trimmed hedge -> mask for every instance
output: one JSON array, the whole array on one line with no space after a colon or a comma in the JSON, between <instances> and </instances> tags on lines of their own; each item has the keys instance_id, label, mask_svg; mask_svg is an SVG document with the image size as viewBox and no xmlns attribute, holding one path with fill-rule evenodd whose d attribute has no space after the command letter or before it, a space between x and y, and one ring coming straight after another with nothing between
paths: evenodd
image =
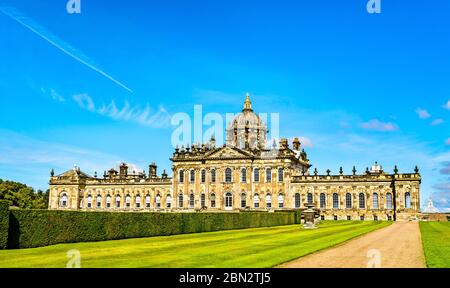
<instances>
[{"instance_id":1,"label":"trimmed hedge","mask_svg":"<svg viewBox=\"0 0 450 288\"><path fill-rule=\"evenodd\" d=\"M9 224L9 210L10 202L5 200L0 200L0 249L5 249L7 248Z\"/></svg>"},{"instance_id":2,"label":"trimmed hedge","mask_svg":"<svg viewBox=\"0 0 450 288\"><path fill-rule=\"evenodd\" d=\"M225 230L286 225L298 223L298 212L257 213L251 212L229 213L136 213L110 212L88 212L44 210L10 210L10 229L8 245L9 249L39 247L62 243L86 242L157 236Z\"/></svg>"}]
</instances>

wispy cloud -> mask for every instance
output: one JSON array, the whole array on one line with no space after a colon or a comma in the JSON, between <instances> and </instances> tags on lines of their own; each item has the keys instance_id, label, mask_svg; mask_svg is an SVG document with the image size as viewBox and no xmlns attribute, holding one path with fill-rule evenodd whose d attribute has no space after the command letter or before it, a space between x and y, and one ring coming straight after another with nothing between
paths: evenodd
<instances>
[{"instance_id":1,"label":"wispy cloud","mask_svg":"<svg viewBox=\"0 0 450 288\"><path fill-rule=\"evenodd\" d=\"M87 94L78 94L73 96L74 101L82 108L94 113L111 118L115 120L128 121L136 123L145 126L158 128L170 126L170 114L161 106L155 111L147 104L144 109L137 106L131 106L127 100L122 108L118 108L114 100L107 105L104 104L97 106L91 97Z\"/></svg>"},{"instance_id":2,"label":"wispy cloud","mask_svg":"<svg viewBox=\"0 0 450 288\"><path fill-rule=\"evenodd\" d=\"M450 110L450 100L447 100L449 101L445 104L443 106L444 109Z\"/></svg>"},{"instance_id":3,"label":"wispy cloud","mask_svg":"<svg viewBox=\"0 0 450 288\"><path fill-rule=\"evenodd\" d=\"M429 124L432 126L436 126L441 124L445 122L444 121L442 118L439 118L434 120Z\"/></svg>"},{"instance_id":4,"label":"wispy cloud","mask_svg":"<svg viewBox=\"0 0 450 288\"><path fill-rule=\"evenodd\" d=\"M367 130L379 131L384 132L388 132L395 131L399 129L397 125L393 123L389 122L383 122L377 119L373 119L367 122L364 122L360 124L360 127Z\"/></svg>"},{"instance_id":5,"label":"wispy cloud","mask_svg":"<svg viewBox=\"0 0 450 288\"><path fill-rule=\"evenodd\" d=\"M446 145L450 145L450 138L449 138L445 141Z\"/></svg>"},{"instance_id":6,"label":"wispy cloud","mask_svg":"<svg viewBox=\"0 0 450 288\"><path fill-rule=\"evenodd\" d=\"M133 93L133 91L121 82L117 80L107 73L93 64L92 60L91 60L81 52L69 44L53 34L30 18L21 13L20 11L13 7L5 6L0 6L0 12L11 18L37 35L72 58L88 67L111 81L129 92Z\"/></svg>"},{"instance_id":7,"label":"wispy cloud","mask_svg":"<svg viewBox=\"0 0 450 288\"><path fill-rule=\"evenodd\" d=\"M431 117L431 116L427 110L421 108L417 108L415 111L417 115L418 115L420 119L426 119Z\"/></svg>"}]
</instances>

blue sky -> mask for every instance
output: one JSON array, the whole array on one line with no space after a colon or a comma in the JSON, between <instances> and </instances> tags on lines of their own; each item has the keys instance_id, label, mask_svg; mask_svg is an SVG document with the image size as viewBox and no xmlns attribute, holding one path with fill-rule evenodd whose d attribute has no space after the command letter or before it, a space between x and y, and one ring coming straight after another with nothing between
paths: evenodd
<instances>
[{"instance_id":1,"label":"blue sky","mask_svg":"<svg viewBox=\"0 0 450 288\"><path fill-rule=\"evenodd\" d=\"M381 1L381 14L367 14L366 0L262 1L195 1L81 0L81 14L67 14L65 0L26 0L0 1L0 178L20 181L45 190L51 168L61 173L76 164L91 175L95 170L100 174L120 161L132 162L145 170L151 161L170 172L170 156L172 152L170 116L181 111L193 115L195 104L203 105L203 112L231 113L240 111L246 92L250 92L255 112L280 113L280 137L301 137L313 165L321 172L330 169L336 173L341 165L348 174L354 164L360 172L377 160L389 172L396 163L401 172L411 172L417 164L423 176L422 206L431 195L440 209L450 208L450 36L449 1Z\"/></svg>"}]
</instances>

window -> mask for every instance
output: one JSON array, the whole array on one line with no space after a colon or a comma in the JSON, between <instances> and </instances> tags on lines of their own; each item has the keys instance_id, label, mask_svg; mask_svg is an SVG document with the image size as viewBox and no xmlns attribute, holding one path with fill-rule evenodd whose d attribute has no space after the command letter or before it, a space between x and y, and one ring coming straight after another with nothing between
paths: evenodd
<instances>
[{"instance_id":1,"label":"window","mask_svg":"<svg viewBox=\"0 0 450 288\"><path fill-rule=\"evenodd\" d=\"M334 193L333 196L333 209L339 209L339 197L337 193Z\"/></svg>"},{"instance_id":2,"label":"window","mask_svg":"<svg viewBox=\"0 0 450 288\"><path fill-rule=\"evenodd\" d=\"M283 174L283 168L279 168L278 171L278 180L279 182L283 182L284 174L283 176L284 172Z\"/></svg>"},{"instance_id":3,"label":"window","mask_svg":"<svg viewBox=\"0 0 450 288\"><path fill-rule=\"evenodd\" d=\"M211 194L210 198L211 204L211 208L215 208L216 207L216 203L215 194L213 194L215 193Z\"/></svg>"},{"instance_id":4,"label":"window","mask_svg":"<svg viewBox=\"0 0 450 288\"><path fill-rule=\"evenodd\" d=\"M130 195L127 195L125 200L126 208L130 208L131 203L131 199Z\"/></svg>"},{"instance_id":5,"label":"window","mask_svg":"<svg viewBox=\"0 0 450 288\"><path fill-rule=\"evenodd\" d=\"M231 168L226 168L225 171L225 182L227 183L231 183L232 181L232 172Z\"/></svg>"},{"instance_id":6,"label":"window","mask_svg":"<svg viewBox=\"0 0 450 288\"><path fill-rule=\"evenodd\" d=\"M392 216L388 215L388 217L387 215L388 221L392 221Z\"/></svg>"},{"instance_id":7,"label":"window","mask_svg":"<svg viewBox=\"0 0 450 288\"><path fill-rule=\"evenodd\" d=\"M254 208L259 208L260 206L260 199L258 194L255 194L254 197L253 202L254 200Z\"/></svg>"},{"instance_id":8,"label":"window","mask_svg":"<svg viewBox=\"0 0 450 288\"><path fill-rule=\"evenodd\" d=\"M158 194L155 199L155 206L157 209L161 208L161 198L159 194Z\"/></svg>"},{"instance_id":9,"label":"window","mask_svg":"<svg viewBox=\"0 0 450 288\"><path fill-rule=\"evenodd\" d=\"M115 203L116 201L116 208L120 208L121 204L121 198L118 194L116 197Z\"/></svg>"},{"instance_id":10,"label":"window","mask_svg":"<svg viewBox=\"0 0 450 288\"><path fill-rule=\"evenodd\" d=\"M101 208L102 200L102 199L101 195L98 195L96 199L96 207L97 209Z\"/></svg>"},{"instance_id":11,"label":"window","mask_svg":"<svg viewBox=\"0 0 450 288\"><path fill-rule=\"evenodd\" d=\"M206 172L203 168L203 170L201 170L201 182L204 183L206 182Z\"/></svg>"},{"instance_id":12,"label":"window","mask_svg":"<svg viewBox=\"0 0 450 288\"><path fill-rule=\"evenodd\" d=\"M364 193L360 193L359 196L359 209L365 209L365 197Z\"/></svg>"},{"instance_id":13,"label":"window","mask_svg":"<svg viewBox=\"0 0 450 288\"><path fill-rule=\"evenodd\" d=\"M279 208L283 208L284 206L284 197L282 193L279 193L278 198L278 206Z\"/></svg>"},{"instance_id":14,"label":"window","mask_svg":"<svg viewBox=\"0 0 450 288\"><path fill-rule=\"evenodd\" d=\"M66 193L62 193L60 197L59 206L62 207L67 207L68 205L68 197Z\"/></svg>"},{"instance_id":15,"label":"window","mask_svg":"<svg viewBox=\"0 0 450 288\"><path fill-rule=\"evenodd\" d=\"M247 179L246 181L247 172L245 168L244 167L241 171L241 181L242 183L246 183Z\"/></svg>"},{"instance_id":16,"label":"window","mask_svg":"<svg viewBox=\"0 0 450 288\"><path fill-rule=\"evenodd\" d=\"M326 197L325 193L321 193L320 196L320 207L321 209L325 209L326 207Z\"/></svg>"},{"instance_id":17,"label":"window","mask_svg":"<svg viewBox=\"0 0 450 288\"><path fill-rule=\"evenodd\" d=\"M391 195L391 193L387 193L386 196L386 209L393 209L392 193Z\"/></svg>"},{"instance_id":18,"label":"window","mask_svg":"<svg viewBox=\"0 0 450 288\"><path fill-rule=\"evenodd\" d=\"M91 195L88 195L87 200L87 208L91 208L92 206L92 199Z\"/></svg>"},{"instance_id":19,"label":"window","mask_svg":"<svg viewBox=\"0 0 450 288\"><path fill-rule=\"evenodd\" d=\"M350 193L346 193L346 209L351 209L352 207L352 195Z\"/></svg>"},{"instance_id":20,"label":"window","mask_svg":"<svg viewBox=\"0 0 450 288\"><path fill-rule=\"evenodd\" d=\"M378 221L378 216L374 215L373 219L374 217L374 221Z\"/></svg>"},{"instance_id":21,"label":"window","mask_svg":"<svg viewBox=\"0 0 450 288\"><path fill-rule=\"evenodd\" d=\"M136 204L136 208L140 208L141 207L140 203L141 205L141 199L140 195L137 195L135 200Z\"/></svg>"},{"instance_id":22,"label":"window","mask_svg":"<svg viewBox=\"0 0 450 288\"><path fill-rule=\"evenodd\" d=\"M179 182L182 183L184 182L184 170L179 170Z\"/></svg>"},{"instance_id":23,"label":"window","mask_svg":"<svg viewBox=\"0 0 450 288\"><path fill-rule=\"evenodd\" d=\"M360 220L363 221L364 221L364 215L362 215L361 217L360 215Z\"/></svg>"},{"instance_id":24,"label":"window","mask_svg":"<svg viewBox=\"0 0 450 288\"><path fill-rule=\"evenodd\" d=\"M225 207L228 208L232 208L232 194L228 192L227 194L226 192L225 199Z\"/></svg>"},{"instance_id":25,"label":"window","mask_svg":"<svg viewBox=\"0 0 450 288\"><path fill-rule=\"evenodd\" d=\"M107 195L106 200L106 208L110 208L111 206L111 196L109 195Z\"/></svg>"},{"instance_id":26,"label":"window","mask_svg":"<svg viewBox=\"0 0 450 288\"><path fill-rule=\"evenodd\" d=\"M308 204L312 204L313 202L313 194L312 193L308 193L307 196L307 202Z\"/></svg>"},{"instance_id":27,"label":"window","mask_svg":"<svg viewBox=\"0 0 450 288\"><path fill-rule=\"evenodd\" d=\"M190 181L191 183L195 182L195 170L190 170Z\"/></svg>"},{"instance_id":28,"label":"window","mask_svg":"<svg viewBox=\"0 0 450 288\"><path fill-rule=\"evenodd\" d=\"M246 195L247 194L243 193L241 195L241 208L245 208L246 206Z\"/></svg>"},{"instance_id":29,"label":"window","mask_svg":"<svg viewBox=\"0 0 450 288\"><path fill-rule=\"evenodd\" d=\"M166 197L166 208L171 208L171 201L172 203L171 197L172 196L168 195Z\"/></svg>"},{"instance_id":30,"label":"window","mask_svg":"<svg viewBox=\"0 0 450 288\"><path fill-rule=\"evenodd\" d=\"M405 208L407 209L411 208L411 201L410 194L411 193L407 192L405 194Z\"/></svg>"},{"instance_id":31,"label":"window","mask_svg":"<svg viewBox=\"0 0 450 288\"><path fill-rule=\"evenodd\" d=\"M301 206L301 197L299 193L297 193L296 192L294 201L295 203L295 208L300 208Z\"/></svg>"},{"instance_id":32,"label":"window","mask_svg":"<svg viewBox=\"0 0 450 288\"><path fill-rule=\"evenodd\" d=\"M149 194L147 194L145 200L146 204L146 208L150 208L150 204L151 200L150 202L151 199Z\"/></svg>"},{"instance_id":33,"label":"window","mask_svg":"<svg viewBox=\"0 0 450 288\"><path fill-rule=\"evenodd\" d=\"M321 220L325 220L325 216L323 215L321 215L320 218Z\"/></svg>"},{"instance_id":34,"label":"window","mask_svg":"<svg viewBox=\"0 0 450 288\"><path fill-rule=\"evenodd\" d=\"M266 208L271 208L271 197L270 193L267 193L266 196Z\"/></svg>"},{"instance_id":35,"label":"window","mask_svg":"<svg viewBox=\"0 0 450 288\"><path fill-rule=\"evenodd\" d=\"M179 194L178 199L178 207L181 208L183 207L183 195L181 194Z\"/></svg>"},{"instance_id":36,"label":"window","mask_svg":"<svg viewBox=\"0 0 450 288\"><path fill-rule=\"evenodd\" d=\"M189 199L189 206L190 208L194 208L195 200L194 194L191 193Z\"/></svg>"},{"instance_id":37,"label":"window","mask_svg":"<svg viewBox=\"0 0 450 288\"><path fill-rule=\"evenodd\" d=\"M337 221L338 220L338 216L336 215L334 215L334 220Z\"/></svg>"},{"instance_id":38,"label":"window","mask_svg":"<svg viewBox=\"0 0 450 288\"><path fill-rule=\"evenodd\" d=\"M351 220L351 216L347 216L347 220L350 221Z\"/></svg>"},{"instance_id":39,"label":"window","mask_svg":"<svg viewBox=\"0 0 450 288\"><path fill-rule=\"evenodd\" d=\"M373 193L372 198L372 209L379 209L379 200L378 195L377 193Z\"/></svg>"},{"instance_id":40,"label":"window","mask_svg":"<svg viewBox=\"0 0 450 288\"><path fill-rule=\"evenodd\" d=\"M201 205L202 209L204 207L206 207L206 197L204 193L202 193L201 196Z\"/></svg>"},{"instance_id":41,"label":"window","mask_svg":"<svg viewBox=\"0 0 450 288\"><path fill-rule=\"evenodd\" d=\"M213 169L211 171L211 182L214 183L216 182L216 171L217 170Z\"/></svg>"},{"instance_id":42,"label":"window","mask_svg":"<svg viewBox=\"0 0 450 288\"><path fill-rule=\"evenodd\" d=\"M254 182L259 182L260 170L259 168L255 168L254 171Z\"/></svg>"},{"instance_id":43,"label":"window","mask_svg":"<svg viewBox=\"0 0 450 288\"><path fill-rule=\"evenodd\" d=\"M272 170L271 168L267 168L266 171L266 182L269 183L272 181Z\"/></svg>"}]
</instances>

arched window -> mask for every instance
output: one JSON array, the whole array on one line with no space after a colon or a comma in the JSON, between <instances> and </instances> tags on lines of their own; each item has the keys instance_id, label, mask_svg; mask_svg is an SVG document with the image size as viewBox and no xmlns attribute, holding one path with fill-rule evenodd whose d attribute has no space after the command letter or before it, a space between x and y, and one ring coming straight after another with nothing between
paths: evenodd
<instances>
[{"instance_id":1,"label":"arched window","mask_svg":"<svg viewBox=\"0 0 450 288\"><path fill-rule=\"evenodd\" d=\"M111 206L111 196L108 194L106 197L106 208L110 208Z\"/></svg>"},{"instance_id":2,"label":"arched window","mask_svg":"<svg viewBox=\"0 0 450 288\"><path fill-rule=\"evenodd\" d=\"M266 171L266 182L269 183L272 181L272 170L271 168L267 168Z\"/></svg>"},{"instance_id":3,"label":"arched window","mask_svg":"<svg viewBox=\"0 0 450 288\"><path fill-rule=\"evenodd\" d=\"M278 198L278 207L280 208L284 208L284 197L282 193L279 193Z\"/></svg>"},{"instance_id":4,"label":"arched window","mask_svg":"<svg viewBox=\"0 0 450 288\"><path fill-rule=\"evenodd\" d=\"M206 207L206 197L204 193L202 193L201 196L201 205L202 209L204 207Z\"/></svg>"},{"instance_id":5,"label":"arched window","mask_svg":"<svg viewBox=\"0 0 450 288\"><path fill-rule=\"evenodd\" d=\"M166 208L171 208L171 201L172 203L171 197L172 196L168 195L166 197Z\"/></svg>"},{"instance_id":6,"label":"arched window","mask_svg":"<svg viewBox=\"0 0 450 288\"><path fill-rule=\"evenodd\" d=\"M227 194L226 192L225 199L225 208L232 208L233 204L232 206L232 195L229 191Z\"/></svg>"},{"instance_id":7,"label":"arched window","mask_svg":"<svg viewBox=\"0 0 450 288\"><path fill-rule=\"evenodd\" d=\"M157 209L161 208L161 196L158 194L155 199L155 205Z\"/></svg>"},{"instance_id":8,"label":"arched window","mask_svg":"<svg viewBox=\"0 0 450 288\"><path fill-rule=\"evenodd\" d=\"M266 196L266 200L265 198L266 202L266 208L271 208L272 204L271 206L271 197L270 193L267 193Z\"/></svg>"},{"instance_id":9,"label":"arched window","mask_svg":"<svg viewBox=\"0 0 450 288\"><path fill-rule=\"evenodd\" d=\"M333 193L333 209L339 209L339 195L337 193Z\"/></svg>"},{"instance_id":10,"label":"arched window","mask_svg":"<svg viewBox=\"0 0 450 288\"><path fill-rule=\"evenodd\" d=\"M141 206L141 199L140 195L137 195L135 200L136 204L136 208L140 208Z\"/></svg>"},{"instance_id":11,"label":"arched window","mask_svg":"<svg viewBox=\"0 0 450 288\"><path fill-rule=\"evenodd\" d=\"M203 168L201 171L201 182L204 183L206 182L206 172Z\"/></svg>"},{"instance_id":12,"label":"arched window","mask_svg":"<svg viewBox=\"0 0 450 288\"><path fill-rule=\"evenodd\" d=\"M183 196L184 195L180 194L178 196L178 206L179 208L183 208Z\"/></svg>"},{"instance_id":13,"label":"arched window","mask_svg":"<svg viewBox=\"0 0 450 288\"><path fill-rule=\"evenodd\" d=\"M246 203L246 193L242 193L241 196L241 208L245 208L247 206Z\"/></svg>"},{"instance_id":14,"label":"arched window","mask_svg":"<svg viewBox=\"0 0 450 288\"><path fill-rule=\"evenodd\" d=\"M191 183L195 182L195 170L191 169L193 170L190 170L190 181Z\"/></svg>"},{"instance_id":15,"label":"arched window","mask_svg":"<svg viewBox=\"0 0 450 288\"><path fill-rule=\"evenodd\" d=\"M352 195L350 193L346 193L346 209L351 209L352 207Z\"/></svg>"},{"instance_id":16,"label":"arched window","mask_svg":"<svg viewBox=\"0 0 450 288\"><path fill-rule=\"evenodd\" d=\"M195 200L194 194L191 193L189 197L189 206L190 208L194 208Z\"/></svg>"},{"instance_id":17,"label":"arched window","mask_svg":"<svg viewBox=\"0 0 450 288\"><path fill-rule=\"evenodd\" d=\"M67 193L63 192L60 197L59 202L59 207L64 208L68 207L68 198Z\"/></svg>"},{"instance_id":18,"label":"arched window","mask_svg":"<svg viewBox=\"0 0 450 288\"><path fill-rule=\"evenodd\" d=\"M151 198L149 194L147 194L145 198L146 208L150 208Z\"/></svg>"},{"instance_id":19,"label":"arched window","mask_svg":"<svg viewBox=\"0 0 450 288\"><path fill-rule=\"evenodd\" d=\"M410 194L411 193L407 192L405 194L405 208L407 209L411 208L411 199Z\"/></svg>"},{"instance_id":20,"label":"arched window","mask_svg":"<svg viewBox=\"0 0 450 288\"><path fill-rule=\"evenodd\" d=\"M313 202L313 194L311 193L307 193L307 202L308 204L312 204Z\"/></svg>"},{"instance_id":21,"label":"arched window","mask_svg":"<svg viewBox=\"0 0 450 288\"><path fill-rule=\"evenodd\" d=\"M226 168L225 171L225 182L227 183L231 183L232 181L232 172L231 168Z\"/></svg>"},{"instance_id":22,"label":"arched window","mask_svg":"<svg viewBox=\"0 0 450 288\"><path fill-rule=\"evenodd\" d=\"M392 195L391 193L387 193L386 196L386 209L393 209L393 204Z\"/></svg>"},{"instance_id":23,"label":"arched window","mask_svg":"<svg viewBox=\"0 0 450 288\"><path fill-rule=\"evenodd\" d=\"M115 200L116 206L116 208L120 208L121 204L121 197L118 195L117 195Z\"/></svg>"},{"instance_id":24,"label":"arched window","mask_svg":"<svg viewBox=\"0 0 450 288\"><path fill-rule=\"evenodd\" d=\"M359 209L365 209L365 197L364 193L360 193L359 196Z\"/></svg>"},{"instance_id":25,"label":"arched window","mask_svg":"<svg viewBox=\"0 0 450 288\"><path fill-rule=\"evenodd\" d=\"M101 195L98 195L96 199L96 207L97 209L101 208L102 200L102 199Z\"/></svg>"},{"instance_id":26,"label":"arched window","mask_svg":"<svg viewBox=\"0 0 450 288\"><path fill-rule=\"evenodd\" d=\"M254 194L254 198L253 200L254 204L254 208L259 208L260 206L260 199L258 194Z\"/></svg>"},{"instance_id":27,"label":"arched window","mask_svg":"<svg viewBox=\"0 0 450 288\"><path fill-rule=\"evenodd\" d=\"M216 182L216 171L217 170L213 169L211 171L211 182L214 183Z\"/></svg>"},{"instance_id":28,"label":"arched window","mask_svg":"<svg viewBox=\"0 0 450 288\"><path fill-rule=\"evenodd\" d=\"M241 171L241 181L242 183L246 183L246 180L247 172L245 168L244 167Z\"/></svg>"},{"instance_id":29,"label":"arched window","mask_svg":"<svg viewBox=\"0 0 450 288\"><path fill-rule=\"evenodd\" d=\"M259 168L255 168L254 171L254 182L259 182L260 170Z\"/></svg>"},{"instance_id":30,"label":"arched window","mask_svg":"<svg viewBox=\"0 0 450 288\"><path fill-rule=\"evenodd\" d=\"M131 203L131 199L130 195L127 195L125 200L126 208L130 208Z\"/></svg>"},{"instance_id":31,"label":"arched window","mask_svg":"<svg viewBox=\"0 0 450 288\"><path fill-rule=\"evenodd\" d=\"M179 182L182 183L184 182L184 170L180 169L182 170L179 170Z\"/></svg>"},{"instance_id":32,"label":"arched window","mask_svg":"<svg viewBox=\"0 0 450 288\"><path fill-rule=\"evenodd\" d=\"M326 209L326 197L325 193L321 193L320 196L320 208L322 209Z\"/></svg>"},{"instance_id":33,"label":"arched window","mask_svg":"<svg viewBox=\"0 0 450 288\"><path fill-rule=\"evenodd\" d=\"M284 177L283 168L279 168L278 171L278 180L279 182L283 182Z\"/></svg>"},{"instance_id":34,"label":"arched window","mask_svg":"<svg viewBox=\"0 0 450 288\"><path fill-rule=\"evenodd\" d=\"M214 193L212 193L210 197L211 204L211 208L215 208L216 206L216 198Z\"/></svg>"},{"instance_id":35,"label":"arched window","mask_svg":"<svg viewBox=\"0 0 450 288\"><path fill-rule=\"evenodd\" d=\"M379 209L379 200L378 195L377 193L373 193L372 198L372 209Z\"/></svg>"},{"instance_id":36,"label":"arched window","mask_svg":"<svg viewBox=\"0 0 450 288\"><path fill-rule=\"evenodd\" d=\"M301 206L301 198L300 193L296 193L295 196L294 203L295 201L295 208L300 208Z\"/></svg>"},{"instance_id":37,"label":"arched window","mask_svg":"<svg viewBox=\"0 0 450 288\"><path fill-rule=\"evenodd\" d=\"M90 195L88 195L87 200L87 208L92 208L92 196Z\"/></svg>"}]
</instances>

